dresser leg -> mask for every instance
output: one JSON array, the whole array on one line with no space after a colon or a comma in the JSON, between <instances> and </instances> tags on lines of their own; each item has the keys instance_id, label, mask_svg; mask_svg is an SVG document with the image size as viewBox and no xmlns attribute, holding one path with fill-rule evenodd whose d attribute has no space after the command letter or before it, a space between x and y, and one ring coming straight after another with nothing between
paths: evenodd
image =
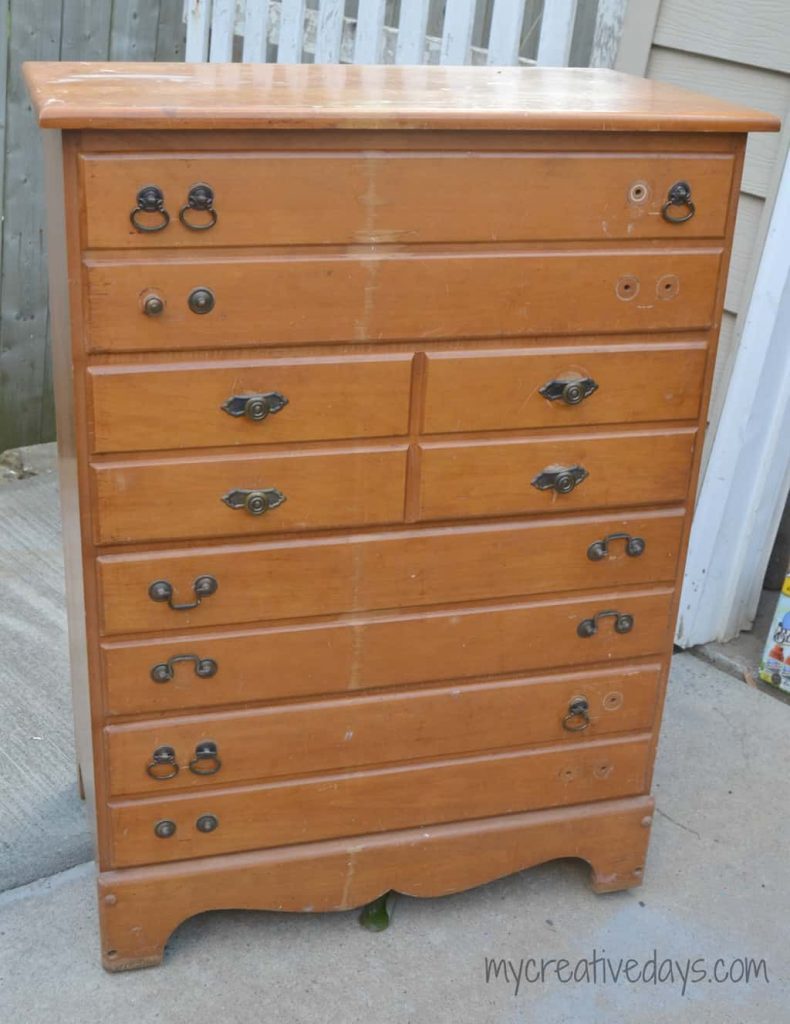
<instances>
[{"instance_id":1,"label":"dresser leg","mask_svg":"<svg viewBox=\"0 0 790 1024\"><path fill-rule=\"evenodd\" d=\"M632 828L626 837L627 841L621 846L603 841L601 849L589 858L592 873L590 887L597 893L613 892L635 887L642 884L646 857L652 819L652 806L640 817L638 829Z\"/></svg>"}]
</instances>

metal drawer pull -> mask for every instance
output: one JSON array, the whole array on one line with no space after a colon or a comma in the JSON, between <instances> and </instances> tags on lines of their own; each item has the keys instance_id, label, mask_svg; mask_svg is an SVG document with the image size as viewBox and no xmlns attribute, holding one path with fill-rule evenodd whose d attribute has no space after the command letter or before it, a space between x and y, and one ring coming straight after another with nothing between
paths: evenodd
<instances>
[{"instance_id":1,"label":"metal drawer pull","mask_svg":"<svg viewBox=\"0 0 790 1024\"><path fill-rule=\"evenodd\" d=\"M219 757L216 743L209 741L205 741L198 744L195 749L195 756L189 763L189 768L192 773L198 775L212 775L217 773L221 767L221 761Z\"/></svg>"},{"instance_id":2,"label":"metal drawer pull","mask_svg":"<svg viewBox=\"0 0 790 1024\"><path fill-rule=\"evenodd\" d=\"M541 471L531 482L533 486L540 490L554 489L559 494L568 494L580 483L588 477L588 471L581 466L576 465L571 467L555 466L550 466Z\"/></svg>"},{"instance_id":3,"label":"metal drawer pull","mask_svg":"<svg viewBox=\"0 0 790 1024\"><path fill-rule=\"evenodd\" d=\"M210 313L213 309L215 304L215 298L214 294L209 288L203 287L199 287L192 290L188 297L188 307L194 314L203 315Z\"/></svg>"},{"instance_id":4,"label":"metal drawer pull","mask_svg":"<svg viewBox=\"0 0 790 1024\"><path fill-rule=\"evenodd\" d=\"M164 580L159 580L152 583L149 587L149 597L156 602L167 602L172 610L181 611L194 609L199 606L203 598L210 596L215 593L218 587L218 582L212 575L201 575L194 581L193 588L196 600L190 603L173 604L173 588L171 582Z\"/></svg>"},{"instance_id":5,"label":"metal drawer pull","mask_svg":"<svg viewBox=\"0 0 790 1024\"><path fill-rule=\"evenodd\" d=\"M573 698L569 704L567 712L562 721L563 728L572 732L577 732L585 730L591 724L589 714L589 704L586 698L583 697Z\"/></svg>"},{"instance_id":6,"label":"metal drawer pull","mask_svg":"<svg viewBox=\"0 0 790 1024\"><path fill-rule=\"evenodd\" d=\"M210 186L204 183L197 183L190 188L186 202L179 211L179 219L186 228L193 231L203 231L208 230L216 224L218 218L217 211L213 208L214 192ZM207 222L195 222L189 219L188 215L190 210L209 213L210 218Z\"/></svg>"},{"instance_id":7,"label":"metal drawer pull","mask_svg":"<svg viewBox=\"0 0 790 1024\"><path fill-rule=\"evenodd\" d=\"M591 395L600 386L590 377L576 378L564 377L551 380L539 389L539 393L549 401L561 400L570 405L578 404Z\"/></svg>"},{"instance_id":8,"label":"metal drawer pull","mask_svg":"<svg viewBox=\"0 0 790 1024\"><path fill-rule=\"evenodd\" d=\"M609 542L615 540L626 540L625 551L629 557L640 557L645 550L646 544L643 538L625 533L612 533L599 540L592 543L587 550L587 557L593 561L601 560L607 557Z\"/></svg>"},{"instance_id":9,"label":"metal drawer pull","mask_svg":"<svg viewBox=\"0 0 790 1024\"><path fill-rule=\"evenodd\" d=\"M165 683L173 679L175 671L174 666L180 662L194 662L195 675L201 678L212 678L218 670L217 662L209 658L201 658L193 654L183 654L170 657L166 662L155 665L151 670L150 675L153 681L157 683Z\"/></svg>"},{"instance_id":10,"label":"metal drawer pull","mask_svg":"<svg viewBox=\"0 0 790 1024\"><path fill-rule=\"evenodd\" d=\"M222 501L232 509L244 509L251 514L257 516L262 515L267 511L278 507L286 500L286 496L280 491L275 488L265 488L256 490L234 489L223 496Z\"/></svg>"},{"instance_id":11,"label":"metal drawer pull","mask_svg":"<svg viewBox=\"0 0 790 1024\"><path fill-rule=\"evenodd\" d=\"M154 834L159 838L163 838L164 839L172 837L175 833L177 828L176 823L169 819L165 819L157 822L154 827Z\"/></svg>"},{"instance_id":12,"label":"metal drawer pull","mask_svg":"<svg viewBox=\"0 0 790 1024\"><path fill-rule=\"evenodd\" d=\"M216 815L210 814L206 814L200 816L196 821L195 825L198 831L205 833L210 833L217 829L219 821Z\"/></svg>"},{"instance_id":13,"label":"metal drawer pull","mask_svg":"<svg viewBox=\"0 0 790 1024\"><path fill-rule=\"evenodd\" d=\"M165 307L165 302L159 295L153 294L149 294L145 299L143 303L143 311L146 316L153 317L161 315L164 311Z\"/></svg>"},{"instance_id":14,"label":"metal drawer pull","mask_svg":"<svg viewBox=\"0 0 790 1024\"><path fill-rule=\"evenodd\" d=\"M691 219L695 213L695 205L691 197L691 187L686 181L679 181L670 186L667 199L663 205L661 211L663 218L670 223L677 224L683 223ZM669 212L674 207L686 207L686 213L679 216L675 216Z\"/></svg>"},{"instance_id":15,"label":"metal drawer pull","mask_svg":"<svg viewBox=\"0 0 790 1024\"><path fill-rule=\"evenodd\" d=\"M154 750L151 761L147 765L146 770L149 776L158 781L164 781L175 777L179 771L179 766L175 760L176 756L174 748L167 746L162 746Z\"/></svg>"},{"instance_id":16,"label":"metal drawer pull","mask_svg":"<svg viewBox=\"0 0 790 1024\"><path fill-rule=\"evenodd\" d=\"M277 413L288 404L288 399L278 391L258 394L246 395L235 395L230 397L222 404L221 409L233 417L240 417L245 416L249 419L256 422L266 419L268 415Z\"/></svg>"},{"instance_id":17,"label":"metal drawer pull","mask_svg":"<svg viewBox=\"0 0 790 1024\"><path fill-rule=\"evenodd\" d=\"M594 636L598 631L598 624L601 619L611 617L615 619L614 626L615 633L624 634L630 632L634 624L634 617L629 614L621 613L615 610L606 610L598 613L592 618L584 619L578 624L577 631L578 637L587 638Z\"/></svg>"},{"instance_id":18,"label":"metal drawer pull","mask_svg":"<svg viewBox=\"0 0 790 1024\"><path fill-rule=\"evenodd\" d=\"M157 185L145 185L137 193L137 205L130 213L130 221L137 231L143 233L154 233L165 229L170 221L170 216L164 207L164 196L162 191ZM152 213L158 215L159 219L150 224L140 220L140 214Z\"/></svg>"}]
</instances>

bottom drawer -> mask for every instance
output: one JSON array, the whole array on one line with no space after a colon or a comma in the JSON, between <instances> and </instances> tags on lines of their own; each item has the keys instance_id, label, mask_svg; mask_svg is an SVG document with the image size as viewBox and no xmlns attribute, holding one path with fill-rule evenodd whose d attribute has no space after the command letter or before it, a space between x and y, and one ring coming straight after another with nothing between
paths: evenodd
<instances>
[{"instance_id":1,"label":"bottom drawer","mask_svg":"<svg viewBox=\"0 0 790 1024\"><path fill-rule=\"evenodd\" d=\"M354 835L359 835L587 802L639 794L646 790L652 738L644 734L617 740L516 751L348 773L293 779L260 785L187 793L164 799L149 799L111 804L109 808L112 849L112 866L120 867L170 861ZM169 822L168 836L160 838L154 830L159 822Z\"/></svg>"},{"instance_id":2,"label":"bottom drawer","mask_svg":"<svg viewBox=\"0 0 790 1024\"><path fill-rule=\"evenodd\" d=\"M534 744L588 740L608 734L644 731L652 727L660 668L658 664L643 666L616 666L596 671L461 685L456 682L437 688L351 696L336 699L111 726L105 732L112 796L149 793L161 796L174 790L195 789L209 782L225 786L249 781L499 749L524 747ZM179 770L172 778L157 780L145 771L155 748L172 747ZM194 773L188 766L200 744L208 741L216 745L218 761L206 759L206 765L219 770L209 777ZM174 766L165 765L164 774L169 775Z\"/></svg>"}]
</instances>

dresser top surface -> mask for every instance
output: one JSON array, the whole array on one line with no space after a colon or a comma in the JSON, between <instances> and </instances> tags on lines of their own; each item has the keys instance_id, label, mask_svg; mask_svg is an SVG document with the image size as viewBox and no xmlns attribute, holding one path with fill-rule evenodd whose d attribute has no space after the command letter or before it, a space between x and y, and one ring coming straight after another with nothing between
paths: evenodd
<instances>
[{"instance_id":1,"label":"dresser top surface","mask_svg":"<svg viewBox=\"0 0 790 1024\"><path fill-rule=\"evenodd\" d=\"M36 62L24 64L25 77L42 127L68 129L397 129L565 131L737 132L779 129L777 117L666 84L602 69L486 67L142 63Z\"/></svg>"}]
</instances>

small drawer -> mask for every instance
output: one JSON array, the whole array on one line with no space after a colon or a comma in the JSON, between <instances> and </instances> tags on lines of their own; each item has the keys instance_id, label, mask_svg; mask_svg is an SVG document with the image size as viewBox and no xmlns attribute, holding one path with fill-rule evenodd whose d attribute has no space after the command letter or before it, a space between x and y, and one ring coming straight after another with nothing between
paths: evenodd
<instances>
[{"instance_id":1,"label":"small drawer","mask_svg":"<svg viewBox=\"0 0 790 1024\"><path fill-rule=\"evenodd\" d=\"M123 259L92 257L86 260L88 307L86 341L89 351L125 352L340 342L661 331L708 328L712 323L721 256L721 248L664 250L608 250L560 252L387 252L361 256L355 253L280 255L170 256Z\"/></svg>"},{"instance_id":2,"label":"small drawer","mask_svg":"<svg viewBox=\"0 0 790 1024\"><path fill-rule=\"evenodd\" d=\"M287 153L274 151L213 153L84 154L79 158L85 205L83 237L85 248L156 248L261 245L624 239L722 237L734 165L731 154L457 152ZM661 215L671 187L678 181L688 182L695 208L691 218L675 225ZM690 209L683 204L667 210L669 216L685 217ZM158 190L139 196L146 187Z\"/></svg>"},{"instance_id":3,"label":"small drawer","mask_svg":"<svg viewBox=\"0 0 790 1024\"><path fill-rule=\"evenodd\" d=\"M412 355L295 359L253 359L140 365L94 365L87 370L92 417L92 451L108 453L395 436L406 434L408 427Z\"/></svg>"},{"instance_id":4,"label":"small drawer","mask_svg":"<svg viewBox=\"0 0 790 1024\"><path fill-rule=\"evenodd\" d=\"M703 341L681 344L605 345L512 350L427 353L423 432L441 433L562 427L697 419L706 363L706 345Z\"/></svg>"},{"instance_id":5,"label":"small drawer","mask_svg":"<svg viewBox=\"0 0 790 1024\"><path fill-rule=\"evenodd\" d=\"M121 867L178 860L420 826L635 795L646 791L651 748L650 736L641 734L626 738L486 754L480 756L298 778L239 788L206 789L156 798L113 801L108 807L113 867Z\"/></svg>"},{"instance_id":6,"label":"small drawer","mask_svg":"<svg viewBox=\"0 0 790 1024\"><path fill-rule=\"evenodd\" d=\"M398 608L667 581L674 580L683 527L683 512L672 509L643 515L539 518L516 524L466 526L463 530L443 528L214 547L140 552L100 556L97 560L102 634L156 633ZM331 692L336 676L328 664L316 663L323 671L300 680L289 671L287 658L277 660L278 672L261 675L259 653L247 660L242 642L232 656L232 673L225 673L225 658L219 659L223 688L216 687L217 680L195 681L190 671L180 672L175 687L146 686L151 666L177 653L196 650L191 638L114 649L109 665L111 705L116 710L175 707L197 694L220 703L298 692ZM151 600L150 587L159 580L172 587L172 602ZM195 593L196 581L208 577L216 581L216 591L204 596ZM202 656L216 656L202 645L196 651ZM180 694L175 705L167 704L174 689ZM316 635L318 644L331 642ZM350 677L361 681L356 669Z\"/></svg>"},{"instance_id":7,"label":"small drawer","mask_svg":"<svg viewBox=\"0 0 790 1024\"><path fill-rule=\"evenodd\" d=\"M424 520L481 517L676 502L686 499L696 436L696 428L669 428L659 431L586 434L497 441L470 441L440 444L427 442L421 445L420 518Z\"/></svg>"},{"instance_id":8,"label":"small drawer","mask_svg":"<svg viewBox=\"0 0 790 1024\"><path fill-rule=\"evenodd\" d=\"M136 462L93 464L92 472L97 501L96 543L102 544L244 535L397 522L403 517L406 459L405 445L355 450L221 456Z\"/></svg>"},{"instance_id":9,"label":"small drawer","mask_svg":"<svg viewBox=\"0 0 790 1024\"><path fill-rule=\"evenodd\" d=\"M110 794L116 796L150 793L160 796L175 790L192 789L215 783L219 785L412 760L416 750L424 758L553 742L591 740L607 734L650 730L653 721L659 675L658 665L642 669L591 673L536 680L514 679L403 692L376 694L235 712L167 719L108 727L104 732L109 768ZM173 749L172 758L155 760L154 753Z\"/></svg>"}]
</instances>

